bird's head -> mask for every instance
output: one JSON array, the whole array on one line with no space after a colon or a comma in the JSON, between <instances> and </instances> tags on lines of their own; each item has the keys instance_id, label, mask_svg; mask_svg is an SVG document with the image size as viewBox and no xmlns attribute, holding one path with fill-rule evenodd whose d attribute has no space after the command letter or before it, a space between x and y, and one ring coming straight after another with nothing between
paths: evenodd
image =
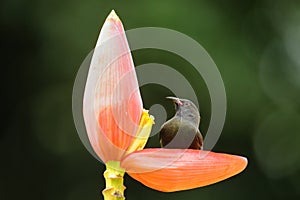
<instances>
[{"instance_id":1,"label":"bird's head","mask_svg":"<svg viewBox=\"0 0 300 200\"><path fill-rule=\"evenodd\" d=\"M198 126L200 122L200 116L199 111L195 104L191 101L187 99L183 99L175 97L166 97L166 98L171 100L174 102L176 111L176 115L177 117L181 117L186 120L193 122L194 124Z\"/></svg>"}]
</instances>

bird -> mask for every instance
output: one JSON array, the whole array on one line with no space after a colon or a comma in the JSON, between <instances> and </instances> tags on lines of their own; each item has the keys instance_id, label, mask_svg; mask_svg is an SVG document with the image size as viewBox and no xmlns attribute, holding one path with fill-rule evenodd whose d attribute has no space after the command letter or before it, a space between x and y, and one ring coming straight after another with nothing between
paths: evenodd
<instances>
[{"instance_id":1,"label":"bird","mask_svg":"<svg viewBox=\"0 0 300 200\"><path fill-rule=\"evenodd\" d=\"M182 99L175 97L166 97L174 102L176 112L174 116L163 124L160 129L159 136L160 144L162 148L177 149L203 149L203 138L198 128L200 123L200 114L198 109L193 102L187 99Z\"/></svg>"}]
</instances>

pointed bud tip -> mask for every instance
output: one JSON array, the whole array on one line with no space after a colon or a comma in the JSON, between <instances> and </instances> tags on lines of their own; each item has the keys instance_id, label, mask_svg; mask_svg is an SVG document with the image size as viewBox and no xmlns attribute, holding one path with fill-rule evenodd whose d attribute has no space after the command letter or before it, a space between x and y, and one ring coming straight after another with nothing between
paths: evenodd
<instances>
[{"instance_id":1,"label":"pointed bud tip","mask_svg":"<svg viewBox=\"0 0 300 200\"><path fill-rule=\"evenodd\" d=\"M115 11L116 10L112 10L107 18L107 20L112 20L118 22L116 21L120 21L119 17L118 16Z\"/></svg>"}]
</instances>

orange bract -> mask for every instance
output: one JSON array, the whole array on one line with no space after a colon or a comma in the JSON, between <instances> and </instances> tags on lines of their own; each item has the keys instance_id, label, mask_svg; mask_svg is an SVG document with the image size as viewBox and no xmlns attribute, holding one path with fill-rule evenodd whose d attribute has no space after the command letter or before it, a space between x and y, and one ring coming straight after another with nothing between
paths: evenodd
<instances>
[{"instance_id":1,"label":"orange bract","mask_svg":"<svg viewBox=\"0 0 300 200\"><path fill-rule=\"evenodd\" d=\"M83 105L83 114L89 139L94 150L99 157L105 162L112 160L121 160L127 149L133 141L138 129L143 109L142 102L139 91L139 88L133 62L122 23L113 10L106 20L101 30L91 62L86 84Z\"/></svg>"},{"instance_id":2,"label":"orange bract","mask_svg":"<svg viewBox=\"0 0 300 200\"><path fill-rule=\"evenodd\" d=\"M247 164L247 159L240 156L196 150L168 149L144 149L144 150L136 152L130 154L121 161L121 166L126 169L127 173L132 177L147 186L154 189L165 192L170 192L190 189L209 185L218 182L235 175L244 170ZM202 154L205 157L201 157Z\"/></svg>"}]
</instances>

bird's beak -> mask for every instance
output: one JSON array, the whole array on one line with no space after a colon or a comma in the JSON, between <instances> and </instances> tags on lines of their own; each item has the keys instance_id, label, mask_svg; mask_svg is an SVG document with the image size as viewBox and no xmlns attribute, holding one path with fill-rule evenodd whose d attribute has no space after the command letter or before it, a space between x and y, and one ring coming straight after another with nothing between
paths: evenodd
<instances>
[{"instance_id":1,"label":"bird's beak","mask_svg":"<svg viewBox=\"0 0 300 200\"><path fill-rule=\"evenodd\" d=\"M178 105L182 105L182 103L179 98L175 97L166 97L166 98L171 100Z\"/></svg>"}]
</instances>

